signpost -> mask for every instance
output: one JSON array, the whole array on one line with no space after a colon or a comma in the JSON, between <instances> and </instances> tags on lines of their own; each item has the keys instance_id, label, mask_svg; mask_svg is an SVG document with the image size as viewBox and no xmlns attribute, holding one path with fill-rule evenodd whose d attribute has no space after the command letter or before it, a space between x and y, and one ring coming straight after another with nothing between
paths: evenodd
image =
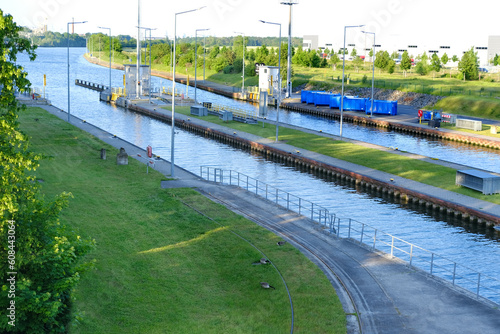
<instances>
[{"instance_id":1,"label":"signpost","mask_svg":"<svg viewBox=\"0 0 500 334\"><path fill-rule=\"evenodd\" d=\"M422 117L423 115L423 111L422 110L418 110L419 124L421 124Z\"/></svg>"}]
</instances>

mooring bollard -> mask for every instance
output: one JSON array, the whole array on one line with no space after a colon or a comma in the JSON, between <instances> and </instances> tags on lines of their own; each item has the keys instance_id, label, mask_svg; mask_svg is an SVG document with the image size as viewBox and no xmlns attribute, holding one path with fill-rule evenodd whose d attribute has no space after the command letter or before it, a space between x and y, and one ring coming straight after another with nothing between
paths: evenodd
<instances>
[{"instance_id":1,"label":"mooring bollard","mask_svg":"<svg viewBox=\"0 0 500 334\"><path fill-rule=\"evenodd\" d=\"M101 159L106 160L106 149L102 148L101 147L100 156L101 154Z\"/></svg>"},{"instance_id":2,"label":"mooring bollard","mask_svg":"<svg viewBox=\"0 0 500 334\"><path fill-rule=\"evenodd\" d=\"M128 155L123 147L119 149L121 150L120 151L117 155L117 165L128 165Z\"/></svg>"}]
</instances>

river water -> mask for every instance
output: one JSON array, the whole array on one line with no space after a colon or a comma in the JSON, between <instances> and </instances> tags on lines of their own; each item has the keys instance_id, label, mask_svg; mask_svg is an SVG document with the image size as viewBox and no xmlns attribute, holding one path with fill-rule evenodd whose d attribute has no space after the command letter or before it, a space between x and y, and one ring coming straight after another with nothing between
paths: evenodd
<instances>
[{"instance_id":1,"label":"river water","mask_svg":"<svg viewBox=\"0 0 500 334\"><path fill-rule=\"evenodd\" d=\"M239 150L227 145L176 128L176 164L199 175L200 164L235 170L327 208L338 216L355 219L458 262L493 278L500 279L500 244L495 233L486 234L482 231L474 231L411 209L333 182L329 182L287 166L273 162L253 153ZM100 101L98 93L73 84L76 78L106 85L109 81L109 69L88 63L83 57L85 48L70 48L71 113L82 119L141 147L152 146L155 153L163 157L170 157L171 127L167 124ZM443 155L453 157L453 161L471 164L476 163L482 168L499 171L498 151L489 150L413 137L407 135L344 124L344 135L355 139L374 142L380 141L385 146L397 146L402 150L439 158ZM24 66L34 87L43 87L43 74L47 75L46 93L55 106L67 111L67 48L39 48L37 60L31 64L25 56L19 57L18 63ZM312 116L283 111L280 121L308 127L322 128L324 132L338 133L338 124L333 120L323 120ZM199 90L197 96L199 101L208 101L245 108L255 108L251 105ZM121 86L123 71L112 70L112 86ZM172 83L168 80L153 78L153 85L168 86ZM483 163L487 161L498 161L488 168ZM177 84L175 88L186 89L184 85ZM188 95L194 96L194 90L190 88Z\"/></svg>"}]
</instances>

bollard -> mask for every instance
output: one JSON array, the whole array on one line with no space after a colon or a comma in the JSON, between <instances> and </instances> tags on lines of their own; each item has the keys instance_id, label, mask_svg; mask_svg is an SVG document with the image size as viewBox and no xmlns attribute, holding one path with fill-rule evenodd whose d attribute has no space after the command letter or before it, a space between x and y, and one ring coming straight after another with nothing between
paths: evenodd
<instances>
[{"instance_id":1,"label":"bollard","mask_svg":"<svg viewBox=\"0 0 500 334\"><path fill-rule=\"evenodd\" d=\"M120 148L120 152L117 155L117 165L128 165L128 155L125 150L124 148Z\"/></svg>"},{"instance_id":2,"label":"bollard","mask_svg":"<svg viewBox=\"0 0 500 334\"><path fill-rule=\"evenodd\" d=\"M491 134L497 134L497 127L493 125L492 125L490 129Z\"/></svg>"},{"instance_id":3,"label":"bollard","mask_svg":"<svg viewBox=\"0 0 500 334\"><path fill-rule=\"evenodd\" d=\"M101 149L100 153L101 157L102 160L106 160L106 149L102 148Z\"/></svg>"}]
</instances>

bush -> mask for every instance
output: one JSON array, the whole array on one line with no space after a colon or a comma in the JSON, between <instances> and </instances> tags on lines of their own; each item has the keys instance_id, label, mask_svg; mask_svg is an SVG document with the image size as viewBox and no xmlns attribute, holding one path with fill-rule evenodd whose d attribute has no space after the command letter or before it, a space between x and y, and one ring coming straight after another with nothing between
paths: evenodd
<instances>
[{"instance_id":1,"label":"bush","mask_svg":"<svg viewBox=\"0 0 500 334\"><path fill-rule=\"evenodd\" d=\"M226 74L230 74L235 72L234 70L234 66L232 65L228 65L223 68L223 73Z\"/></svg>"},{"instance_id":2,"label":"bush","mask_svg":"<svg viewBox=\"0 0 500 334\"><path fill-rule=\"evenodd\" d=\"M362 79L363 80L361 80L363 84L366 84L368 79L366 74L365 74Z\"/></svg>"}]
</instances>

